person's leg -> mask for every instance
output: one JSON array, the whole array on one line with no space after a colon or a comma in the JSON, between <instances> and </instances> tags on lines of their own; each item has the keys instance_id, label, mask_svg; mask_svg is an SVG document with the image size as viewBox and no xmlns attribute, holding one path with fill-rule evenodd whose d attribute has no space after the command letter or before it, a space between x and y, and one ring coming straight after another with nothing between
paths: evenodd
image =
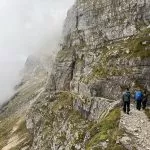
<instances>
[{"instance_id":1,"label":"person's leg","mask_svg":"<svg viewBox=\"0 0 150 150\"><path fill-rule=\"evenodd\" d=\"M139 110L141 110L141 107L142 101L139 101Z\"/></svg>"},{"instance_id":2,"label":"person's leg","mask_svg":"<svg viewBox=\"0 0 150 150\"><path fill-rule=\"evenodd\" d=\"M126 102L123 102L123 110L125 114L126 112Z\"/></svg>"},{"instance_id":3,"label":"person's leg","mask_svg":"<svg viewBox=\"0 0 150 150\"><path fill-rule=\"evenodd\" d=\"M136 108L139 109L138 101L136 101Z\"/></svg>"},{"instance_id":4,"label":"person's leg","mask_svg":"<svg viewBox=\"0 0 150 150\"><path fill-rule=\"evenodd\" d=\"M147 106L147 99L145 102L145 110Z\"/></svg>"},{"instance_id":5,"label":"person's leg","mask_svg":"<svg viewBox=\"0 0 150 150\"><path fill-rule=\"evenodd\" d=\"M130 102L127 102L127 114L129 114L130 110Z\"/></svg>"},{"instance_id":6,"label":"person's leg","mask_svg":"<svg viewBox=\"0 0 150 150\"><path fill-rule=\"evenodd\" d=\"M146 107L146 101L143 101L142 104L142 108L145 109Z\"/></svg>"}]
</instances>

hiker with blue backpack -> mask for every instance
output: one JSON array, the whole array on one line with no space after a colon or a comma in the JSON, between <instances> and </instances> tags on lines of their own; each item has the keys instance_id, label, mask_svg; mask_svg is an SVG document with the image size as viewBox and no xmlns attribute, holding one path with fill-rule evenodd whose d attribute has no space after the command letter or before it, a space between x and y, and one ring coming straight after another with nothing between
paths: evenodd
<instances>
[{"instance_id":1,"label":"hiker with blue backpack","mask_svg":"<svg viewBox=\"0 0 150 150\"><path fill-rule=\"evenodd\" d=\"M123 104L123 109L124 113L125 113L129 114L130 108L130 101L131 95L128 87L124 93L123 91L123 98L122 96Z\"/></svg>"},{"instance_id":2,"label":"hiker with blue backpack","mask_svg":"<svg viewBox=\"0 0 150 150\"><path fill-rule=\"evenodd\" d=\"M139 88L136 92L135 90L135 94L134 98L136 102L136 108L139 110L141 110L141 107L143 98L143 94L141 90Z\"/></svg>"}]
</instances>

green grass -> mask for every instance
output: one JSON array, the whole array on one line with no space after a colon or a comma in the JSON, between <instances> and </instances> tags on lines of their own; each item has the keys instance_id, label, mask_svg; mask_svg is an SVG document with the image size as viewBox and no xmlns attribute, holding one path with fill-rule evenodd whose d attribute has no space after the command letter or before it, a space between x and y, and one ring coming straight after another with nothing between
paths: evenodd
<instances>
[{"instance_id":1,"label":"green grass","mask_svg":"<svg viewBox=\"0 0 150 150\"><path fill-rule=\"evenodd\" d=\"M108 144L107 150L123 150L123 147L120 145L116 144L117 137L122 135L122 131L119 128L119 123L121 115L120 109L118 108L116 108L110 112L107 117L102 120L103 121L99 123L94 125L89 131L90 131L92 137L87 144L86 147L87 150L91 150L94 146L95 147L94 149L96 150L96 148L95 146L99 144L101 142L103 142L107 140L109 141ZM101 148L99 145L97 148Z\"/></svg>"},{"instance_id":2,"label":"green grass","mask_svg":"<svg viewBox=\"0 0 150 150\"><path fill-rule=\"evenodd\" d=\"M38 112L41 117L40 122L44 125L41 131L43 137L43 141L47 147L47 143L51 143L54 137L56 138L58 143L61 145L62 145L68 140L67 137L66 131L62 130L62 129L64 125L68 127L66 130L70 130L69 131L72 136L72 138L68 141L74 146L75 144L79 144L83 143L86 132L88 129L91 123L91 122L86 120L79 111L73 109L73 102L76 97L76 95L74 95L68 92L59 92L58 94L57 92L54 98L54 101L51 101L50 105L45 108L45 106L43 109L42 105L43 104L39 104L38 110L40 110ZM53 125L53 124L55 124L55 129ZM43 123L46 121L46 124ZM42 108L41 110L40 107L42 107Z\"/></svg>"},{"instance_id":3,"label":"green grass","mask_svg":"<svg viewBox=\"0 0 150 150\"><path fill-rule=\"evenodd\" d=\"M57 111L61 110L59 109L63 109L67 107L68 107L72 109L73 105L72 107L73 103L73 99L72 95L68 92L62 92L56 95L56 97L57 101L55 102L53 103L55 103L53 108L52 109L53 111L57 113Z\"/></svg>"},{"instance_id":4,"label":"green grass","mask_svg":"<svg viewBox=\"0 0 150 150\"><path fill-rule=\"evenodd\" d=\"M133 57L139 57L143 59L145 58L149 58L150 56L150 47L149 49L150 43L150 34L149 36L150 32L150 29L146 29L142 31L137 37L131 38L128 40L127 48L128 46L131 52L130 56ZM146 42L146 44L143 44L143 42Z\"/></svg>"}]
</instances>

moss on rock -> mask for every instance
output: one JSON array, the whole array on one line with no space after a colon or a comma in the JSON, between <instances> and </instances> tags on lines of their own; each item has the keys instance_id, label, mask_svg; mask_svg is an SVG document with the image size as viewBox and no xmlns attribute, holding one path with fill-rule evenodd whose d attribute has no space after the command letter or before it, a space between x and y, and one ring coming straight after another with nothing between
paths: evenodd
<instances>
[{"instance_id":1,"label":"moss on rock","mask_svg":"<svg viewBox=\"0 0 150 150\"><path fill-rule=\"evenodd\" d=\"M102 142L108 141L107 145L108 144L106 149L109 150L111 149L118 150L116 149L121 150L124 148L119 144L116 144L117 138L122 135L122 131L119 128L119 123L121 115L120 109L118 108L116 108L110 112L107 116L107 117L103 119L100 123L98 123L91 127L91 129L89 131L91 135L91 137L89 141L87 142L86 147L87 150L93 149L96 150L96 148L99 149L97 148L101 149L103 147L99 144Z\"/></svg>"},{"instance_id":2,"label":"moss on rock","mask_svg":"<svg viewBox=\"0 0 150 150\"><path fill-rule=\"evenodd\" d=\"M149 58L150 56L150 30L149 28L144 30L140 33L140 34L133 38L131 38L128 40L128 44L127 45L129 48L131 52L131 55L129 56L134 57L141 57L142 59L147 58Z\"/></svg>"},{"instance_id":3,"label":"moss on rock","mask_svg":"<svg viewBox=\"0 0 150 150\"><path fill-rule=\"evenodd\" d=\"M144 30L143 30L138 34L134 36L125 39L119 40L114 42L114 41L109 43L109 42L103 47L97 50L98 55L97 56L96 61L95 59L94 64L91 65L92 70L91 71L88 75L84 76L82 76L81 81L82 82L86 84L87 84L91 81L96 80L94 79L108 78L114 76L132 76L130 75L134 74L134 68L127 63L127 62L136 60L136 58L140 58L143 60L147 58L150 58L150 29L148 28Z\"/></svg>"}]
</instances>

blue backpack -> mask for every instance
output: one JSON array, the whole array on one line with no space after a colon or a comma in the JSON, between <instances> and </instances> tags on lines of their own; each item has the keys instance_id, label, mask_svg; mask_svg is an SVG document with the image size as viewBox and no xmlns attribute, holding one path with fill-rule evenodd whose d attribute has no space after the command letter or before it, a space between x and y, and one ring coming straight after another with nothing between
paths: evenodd
<instances>
[{"instance_id":1,"label":"blue backpack","mask_svg":"<svg viewBox=\"0 0 150 150\"><path fill-rule=\"evenodd\" d=\"M143 96L142 92L140 91L136 91L135 94L135 100L140 101L142 100Z\"/></svg>"}]
</instances>

